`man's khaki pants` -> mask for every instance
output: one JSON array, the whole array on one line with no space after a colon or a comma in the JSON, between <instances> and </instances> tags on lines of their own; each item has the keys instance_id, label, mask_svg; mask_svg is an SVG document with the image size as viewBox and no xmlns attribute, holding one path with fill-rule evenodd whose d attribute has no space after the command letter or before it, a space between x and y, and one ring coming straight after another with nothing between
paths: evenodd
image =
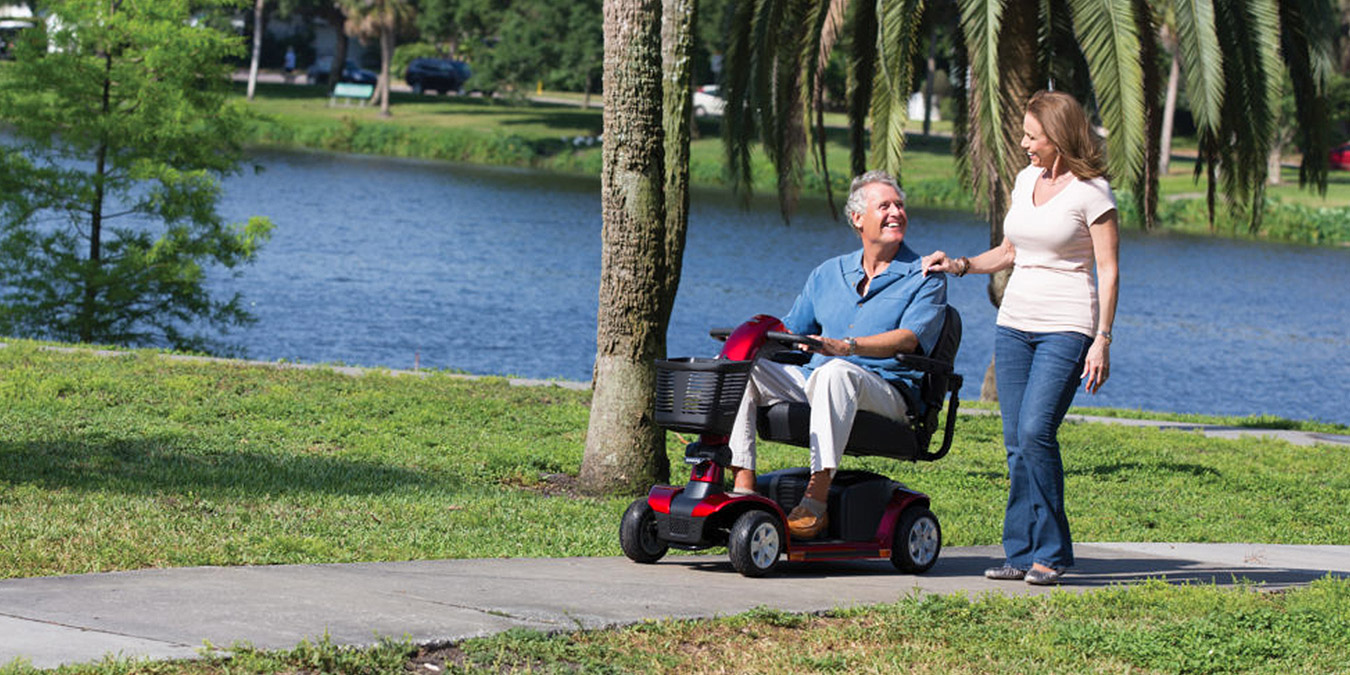
<instances>
[{"instance_id":1,"label":"man's khaki pants","mask_svg":"<svg viewBox=\"0 0 1350 675\"><path fill-rule=\"evenodd\" d=\"M811 472L837 469L857 412L863 410L899 420L904 418L907 408L904 398L896 388L876 374L841 358L832 358L807 377L799 367L760 359L754 366L729 439L732 456L732 466L754 470L756 466L756 438L757 408L780 402L807 402L811 407L810 429Z\"/></svg>"}]
</instances>

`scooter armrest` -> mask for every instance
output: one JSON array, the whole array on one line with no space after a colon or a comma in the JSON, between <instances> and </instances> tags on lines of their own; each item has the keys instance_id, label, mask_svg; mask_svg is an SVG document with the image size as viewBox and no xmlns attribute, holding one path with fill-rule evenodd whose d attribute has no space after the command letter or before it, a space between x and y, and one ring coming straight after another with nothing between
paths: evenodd
<instances>
[{"instance_id":1,"label":"scooter armrest","mask_svg":"<svg viewBox=\"0 0 1350 675\"><path fill-rule=\"evenodd\" d=\"M771 361L784 364L801 366L806 364L811 360L812 356L809 352L794 350L783 350L773 354L769 357Z\"/></svg>"},{"instance_id":2,"label":"scooter armrest","mask_svg":"<svg viewBox=\"0 0 1350 675\"><path fill-rule=\"evenodd\" d=\"M902 353L895 356L895 360L904 366L927 373L940 375L951 374L953 370L952 364L934 359L913 354L906 354Z\"/></svg>"}]
</instances>

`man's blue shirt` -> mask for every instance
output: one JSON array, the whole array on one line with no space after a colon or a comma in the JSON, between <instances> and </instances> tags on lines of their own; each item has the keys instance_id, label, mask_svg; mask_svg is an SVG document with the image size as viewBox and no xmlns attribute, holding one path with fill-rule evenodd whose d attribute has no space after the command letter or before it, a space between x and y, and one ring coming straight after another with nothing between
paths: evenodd
<instances>
[{"instance_id":1,"label":"man's blue shirt","mask_svg":"<svg viewBox=\"0 0 1350 675\"><path fill-rule=\"evenodd\" d=\"M903 328L914 332L918 338L923 356L930 354L940 336L947 304L945 275L939 274L922 275L920 256L902 242L900 250L887 269L873 279L865 296L859 296L857 289L865 276L862 266L863 249L828 260L813 270L790 312L783 320L787 330L802 335L814 334L836 339L867 336ZM858 356L832 357L816 354L804 368L808 374L831 358L844 358L873 372L902 390L911 405L919 405L918 383L922 373L902 367L895 359Z\"/></svg>"}]
</instances>

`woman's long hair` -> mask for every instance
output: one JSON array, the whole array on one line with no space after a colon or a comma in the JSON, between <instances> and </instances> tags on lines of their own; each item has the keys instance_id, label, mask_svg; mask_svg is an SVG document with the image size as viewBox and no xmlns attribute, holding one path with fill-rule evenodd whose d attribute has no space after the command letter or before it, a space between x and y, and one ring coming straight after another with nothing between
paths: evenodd
<instances>
[{"instance_id":1,"label":"woman's long hair","mask_svg":"<svg viewBox=\"0 0 1350 675\"><path fill-rule=\"evenodd\" d=\"M1072 96L1064 92L1040 90L1031 97L1027 106L1027 113L1033 116L1041 125L1047 139L1057 150L1059 158L1070 172L1080 179L1089 179L1107 175L1101 143L1092 130L1082 105Z\"/></svg>"}]
</instances>

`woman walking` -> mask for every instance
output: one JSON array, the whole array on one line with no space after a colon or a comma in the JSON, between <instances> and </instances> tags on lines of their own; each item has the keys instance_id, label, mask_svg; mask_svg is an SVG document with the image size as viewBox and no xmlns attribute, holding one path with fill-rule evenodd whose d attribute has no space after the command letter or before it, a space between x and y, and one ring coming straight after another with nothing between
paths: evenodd
<instances>
[{"instance_id":1,"label":"woman walking","mask_svg":"<svg viewBox=\"0 0 1350 675\"><path fill-rule=\"evenodd\" d=\"M1017 177L1004 223L1005 238L1000 245L973 257L952 258L938 250L923 259L925 271L961 275L1013 269L997 318L995 365L1010 482L1003 532L1005 563L985 571L986 577L1042 585L1057 584L1074 559L1063 493L1064 477L1057 432L1080 382L1086 391L1095 394L1109 377L1112 330L1118 294L1118 234L1116 202L1106 178L1100 142L1093 134L1083 107L1070 94L1042 91L1032 96L1025 112L1022 145L1031 163Z\"/></svg>"}]
</instances>

